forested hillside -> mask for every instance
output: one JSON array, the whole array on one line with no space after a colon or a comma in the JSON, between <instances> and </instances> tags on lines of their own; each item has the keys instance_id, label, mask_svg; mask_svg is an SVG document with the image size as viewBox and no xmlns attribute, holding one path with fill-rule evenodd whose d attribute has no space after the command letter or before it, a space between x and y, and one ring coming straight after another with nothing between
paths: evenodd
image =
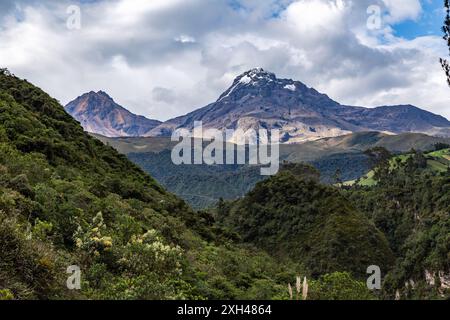
<instances>
[{"instance_id":1,"label":"forested hillside","mask_svg":"<svg viewBox=\"0 0 450 320\"><path fill-rule=\"evenodd\" d=\"M260 175L260 166L242 165L184 165L175 165L171 160L171 150L164 150L158 153L131 153L127 155L130 160L147 172L171 192L182 198L195 208L201 209L215 207L220 199L230 200L239 199L253 189L256 183L268 177ZM371 168L369 158L361 153L341 153L328 156L309 162L320 171L320 182L332 184L336 183L336 179L343 180L356 179L362 176Z\"/></svg>"},{"instance_id":2,"label":"forested hillside","mask_svg":"<svg viewBox=\"0 0 450 320\"><path fill-rule=\"evenodd\" d=\"M398 296L405 298L432 298L448 296L450 287L450 169L445 170L430 170L430 156L444 154L447 150L441 150L431 153L427 156L420 152L403 157L395 157L396 161L385 161L380 163L373 174L377 183L369 187L355 185L347 191L347 195L350 199L386 236L393 251L398 258L394 268L386 278L385 289L391 299L398 289Z\"/></svg>"},{"instance_id":3,"label":"forested hillside","mask_svg":"<svg viewBox=\"0 0 450 320\"><path fill-rule=\"evenodd\" d=\"M295 282L296 276L307 276L310 286L308 299L356 299L393 298L397 290L402 298L441 298L448 294L449 256L449 172L434 173L423 170L420 154L394 168L381 164L376 176L380 183L372 187L355 186L345 190L320 184L317 171L305 165L286 165L278 175L257 184L244 198L233 202L221 202L217 208L209 211L194 211L183 201L166 191L148 175L116 151L83 131L80 125L64 111L58 102L31 84L1 69L0 76L0 299L289 299L287 284ZM383 268L385 278L383 294L370 292L365 286L366 268L374 264ZM81 290L70 290L66 288L67 266L78 265L82 273Z\"/></svg>"},{"instance_id":4,"label":"forested hillside","mask_svg":"<svg viewBox=\"0 0 450 320\"><path fill-rule=\"evenodd\" d=\"M277 175L257 184L255 188L242 199L231 202L221 202L217 210L217 220L224 226L238 233L244 241L253 243L276 256L302 261L313 276L337 270L344 270L358 277L364 277L365 267L375 264L381 268L384 282L381 297L388 299L437 299L448 298L450 293L450 169L443 171L430 171L426 158L420 151L402 161L396 161L394 167L389 157L377 165L373 178L377 182L369 186L356 185L340 189L319 184L317 171L310 167L301 165L288 165ZM430 153L435 155L446 153L446 149Z\"/></svg>"},{"instance_id":5,"label":"forested hillside","mask_svg":"<svg viewBox=\"0 0 450 320\"><path fill-rule=\"evenodd\" d=\"M109 138L98 135L93 135L100 140L126 155L132 161L153 177L169 191L176 194L195 208L203 209L215 206L221 197L226 200L232 200L242 197L252 189L256 183L266 178L260 175L259 167L243 165L175 165L171 159L171 151L176 142L172 142L170 138L153 137L117 138ZM436 143L450 144L449 139L428 136L423 134L411 133L396 135L388 135L377 132L362 132L349 135L312 141L300 144L280 144L280 162L299 163L309 163L319 170L321 183L334 184L346 181L351 184L360 179L372 169L373 165L370 158L364 151L373 148L382 147L395 154L404 153L413 149L425 151L432 149Z\"/></svg>"},{"instance_id":6,"label":"forested hillside","mask_svg":"<svg viewBox=\"0 0 450 320\"><path fill-rule=\"evenodd\" d=\"M255 188L241 200L230 203L221 203L218 209L218 220L242 236L243 240L264 248L279 257L289 257L295 260L302 261L315 276L338 270L347 271L364 278L368 265L378 265L387 271L393 263L394 257L383 234L360 212L347 200L342 196L337 188L319 184L319 176L314 168L302 165L289 165L277 175L257 184Z\"/></svg>"},{"instance_id":7,"label":"forested hillside","mask_svg":"<svg viewBox=\"0 0 450 320\"><path fill-rule=\"evenodd\" d=\"M84 133L80 125L67 114L57 101L29 83L19 79L2 70L0 74L0 298L33 299L87 298L140 299L209 298L263 298L288 297L285 288L288 279L295 277L297 268L290 263L280 264L259 249L251 248L245 249L233 244L229 237L213 225L213 218L207 214L195 212L181 200L165 191L150 177L113 149ZM79 265L82 271L82 291L69 291L66 287L66 268L71 265Z\"/></svg>"}]
</instances>

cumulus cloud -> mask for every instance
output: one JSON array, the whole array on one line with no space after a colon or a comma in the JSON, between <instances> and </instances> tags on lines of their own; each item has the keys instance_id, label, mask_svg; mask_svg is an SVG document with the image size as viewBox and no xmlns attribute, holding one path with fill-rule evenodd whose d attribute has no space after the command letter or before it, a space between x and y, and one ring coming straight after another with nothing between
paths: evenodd
<instances>
[{"instance_id":1,"label":"cumulus cloud","mask_svg":"<svg viewBox=\"0 0 450 320\"><path fill-rule=\"evenodd\" d=\"M136 113L163 120L186 113L216 100L238 74L250 68L258 66L274 72L280 77L293 78L328 94L341 103L366 106L409 103L450 117L448 105L449 92L437 58L446 54L445 45L438 36L430 36L409 40L395 37L392 25L407 19L418 20L423 10L419 0L269 0L265 1L255 0L112 0L80 2L82 21L81 30L69 30L66 26L68 1L1 1L0 18L0 65L8 67L15 73L32 81L65 103L84 92L92 90L105 90L124 106ZM380 28L373 30L367 28L367 8L374 4L380 7Z\"/></svg>"},{"instance_id":2,"label":"cumulus cloud","mask_svg":"<svg viewBox=\"0 0 450 320\"><path fill-rule=\"evenodd\" d=\"M410 19L415 20L419 17L422 12L422 8L421 4L419 0L382 0L387 9L389 22L395 23L406 19Z\"/></svg>"}]
</instances>

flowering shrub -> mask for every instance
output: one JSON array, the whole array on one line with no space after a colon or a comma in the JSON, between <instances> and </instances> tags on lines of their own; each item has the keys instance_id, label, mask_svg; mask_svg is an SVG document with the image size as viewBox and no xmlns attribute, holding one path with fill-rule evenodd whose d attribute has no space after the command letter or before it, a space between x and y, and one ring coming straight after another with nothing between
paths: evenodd
<instances>
[{"instance_id":1,"label":"flowering shrub","mask_svg":"<svg viewBox=\"0 0 450 320\"><path fill-rule=\"evenodd\" d=\"M108 236L103 236L102 233L106 231L106 226L103 219L102 213L99 211L92 221L92 225L86 230L79 226L74 236L77 248L95 257L99 256L102 252L111 250L113 245L112 238Z\"/></svg>"},{"instance_id":2,"label":"flowering shrub","mask_svg":"<svg viewBox=\"0 0 450 320\"><path fill-rule=\"evenodd\" d=\"M183 250L178 246L174 246L166 244L163 238L158 234L156 230L150 230L142 235L134 235L125 247L123 251L123 255L119 262L127 271L133 274L140 274L145 271L151 271L174 275L182 275L182 266Z\"/></svg>"}]
</instances>

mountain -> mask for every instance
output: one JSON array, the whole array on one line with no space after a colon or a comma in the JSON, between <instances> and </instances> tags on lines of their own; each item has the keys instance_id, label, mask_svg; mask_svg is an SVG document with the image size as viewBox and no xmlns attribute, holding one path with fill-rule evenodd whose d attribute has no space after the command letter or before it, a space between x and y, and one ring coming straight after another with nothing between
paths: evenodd
<instances>
[{"instance_id":1,"label":"mountain","mask_svg":"<svg viewBox=\"0 0 450 320\"><path fill-rule=\"evenodd\" d=\"M381 171L379 183L372 187L353 186L349 191L320 184L316 170L304 166L287 165L277 175L259 183L247 196L232 202L222 202L212 210L194 211L180 199L166 191L148 175L112 148L89 135L57 102L38 88L0 68L0 299L53 299L112 300L135 299L224 300L235 299L248 300L289 299L287 283L295 283L296 276L307 276L309 287L308 299L355 299L394 298L397 292L402 299L448 299L450 284L448 257L450 245L449 238L450 172L422 172L423 156L418 151L410 161L399 163L396 172ZM366 269L369 264L379 264L383 273L383 291L373 294L365 287ZM68 286L76 284L77 273L67 274L68 266L77 266L82 273L80 290L70 290ZM448 156L443 148L437 156Z\"/></svg>"},{"instance_id":2,"label":"mountain","mask_svg":"<svg viewBox=\"0 0 450 320\"><path fill-rule=\"evenodd\" d=\"M213 128L221 130L226 129L241 129L246 130L253 128L280 129L282 134L281 141L292 143L342 135L362 131L377 131L395 134L407 132L427 133L433 135L450 136L450 122L445 118L420 109L411 105L391 106L385 106L374 108L355 107L342 105L335 101L298 81L277 78L275 74L266 71L260 68L256 68L246 72L236 78L231 87L222 94L217 101L186 115L167 121L146 133L146 136L168 136L178 128L192 129L195 121L202 121L204 129Z\"/></svg>"},{"instance_id":3,"label":"mountain","mask_svg":"<svg viewBox=\"0 0 450 320\"><path fill-rule=\"evenodd\" d=\"M129 136L140 136L162 123L160 121L147 119L143 116L136 115L119 105L106 93L102 91L96 92L92 91L82 95L66 105L65 109L70 114L80 123L86 131L99 134L110 137Z\"/></svg>"},{"instance_id":4,"label":"mountain","mask_svg":"<svg viewBox=\"0 0 450 320\"><path fill-rule=\"evenodd\" d=\"M285 276L295 279L296 264L288 262L280 263L261 250L254 247L248 249L235 241L233 236L216 226L213 217L205 212L195 212L183 201L166 191L148 175L112 148L89 135L57 102L37 87L0 68L0 299L43 299L121 300L126 299L144 300L149 299L259 299L288 298ZM78 265L82 273L81 290L71 290L66 287L68 266Z\"/></svg>"}]
</instances>

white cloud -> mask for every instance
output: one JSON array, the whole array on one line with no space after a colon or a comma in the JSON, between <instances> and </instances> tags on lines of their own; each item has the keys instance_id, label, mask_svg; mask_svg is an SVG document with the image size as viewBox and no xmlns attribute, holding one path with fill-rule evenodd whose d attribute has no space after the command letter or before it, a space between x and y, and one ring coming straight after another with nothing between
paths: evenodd
<instances>
[{"instance_id":1,"label":"white cloud","mask_svg":"<svg viewBox=\"0 0 450 320\"><path fill-rule=\"evenodd\" d=\"M108 92L120 103L134 112L163 120L186 113L216 100L238 74L258 65L281 76L297 79L326 93L342 103L369 106L404 103L410 103L450 117L448 105L449 91L437 59L446 53L444 42L437 37L423 37L410 41L393 36L390 25L406 19L417 19L422 11L419 1L361 0L357 1L339 0L260 1L256 0L151 0L107 0L82 4L82 30L68 30L65 26L67 2L48 2L22 1L19 9L14 9L13 1L1 1L6 13L0 19L0 65L8 67L15 73L32 81L65 103L84 92L101 89ZM375 31L366 29L367 7L375 3L383 8L383 28Z\"/></svg>"},{"instance_id":2,"label":"white cloud","mask_svg":"<svg viewBox=\"0 0 450 320\"><path fill-rule=\"evenodd\" d=\"M416 20L422 12L422 8L421 4L419 0L383 0L388 12L388 18L390 23L399 22L408 19Z\"/></svg>"},{"instance_id":3,"label":"white cloud","mask_svg":"<svg viewBox=\"0 0 450 320\"><path fill-rule=\"evenodd\" d=\"M176 36L175 41L183 43L194 43L196 42L195 38L187 35L181 35L177 37Z\"/></svg>"}]
</instances>

